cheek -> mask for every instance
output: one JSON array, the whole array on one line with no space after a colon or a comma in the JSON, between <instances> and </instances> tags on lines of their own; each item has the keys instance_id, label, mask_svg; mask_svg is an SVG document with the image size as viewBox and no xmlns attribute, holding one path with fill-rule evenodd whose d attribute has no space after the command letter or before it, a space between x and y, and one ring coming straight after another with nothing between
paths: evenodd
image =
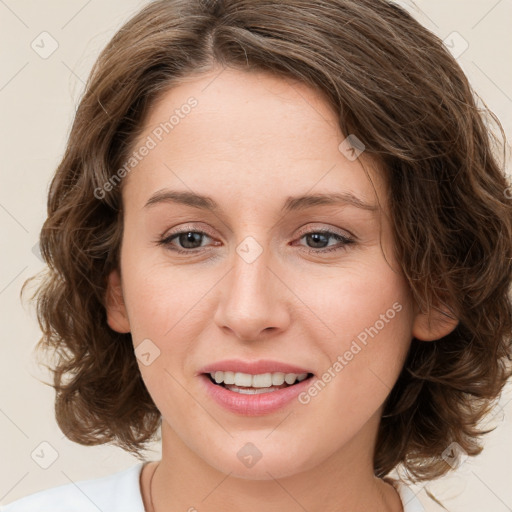
<instances>
[{"instance_id":1,"label":"cheek","mask_svg":"<svg viewBox=\"0 0 512 512\"><path fill-rule=\"evenodd\" d=\"M147 388L160 411L176 410L176 408L190 409L190 397L183 389L183 376L191 373L190 362L206 324L212 317L208 293L220 279L207 268L193 270L184 266L174 268L163 258L153 262L150 257L128 251L123 263L126 273L123 282L132 337L140 371ZM148 353L148 348L151 355L149 364L140 354Z\"/></svg>"},{"instance_id":2,"label":"cheek","mask_svg":"<svg viewBox=\"0 0 512 512\"><path fill-rule=\"evenodd\" d=\"M329 279L316 280L317 288L311 288L311 281L303 281L297 293L316 315L308 314L309 321L302 324L308 331L308 338L314 340L323 357L323 371L316 391L312 390L313 395L322 393L326 405L332 401L364 414L379 406L391 390L400 372L412 339L413 312L410 292L405 280L382 259L377 258L367 263L340 270Z\"/></svg>"},{"instance_id":3,"label":"cheek","mask_svg":"<svg viewBox=\"0 0 512 512\"><path fill-rule=\"evenodd\" d=\"M409 339L412 329L411 295L406 280L391 268L377 250L372 254L347 263L343 267L326 269L310 274L303 272L301 278L294 279L294 291L307 307L308 313L309 325L322 328L322 333L326 334L331 350L342 348L346 342L365 332L375 324L382 337L396 337ZM301 322L297 316L296 321Z\"/></svg>"},{"instance_id":4,"label":"cheek","mask_svg":"<svg viewBox=\"0 0 512 512\"><path fill-rule=\"evenodd\" d=\"M201 299L216 282L207 270L201 271L197 270L193 272L183 267L172 267L168 262L162 261L153 262L142 258L138 261L133 257L128 257L126 263L128 270L127 276L123 283L126 297L126 304L135 343L141 337L154 337L162 341L172 336L173 332L178 329L182 330L185 325L193 325L197 322L191 320L199 315L203 307Z\"/></svg>"},{"instance_id":5,"label":"cheek","mask_svg":"<svg viewBox=\"0 0 512 512\"><path fill-rule=\"evenodd\" d=\"M138 364L144 382L157 407L161 411L185 410L191 408L190 397L183 389L184 366L195 346L190 340L197 340L201 327L200 319L205 317L204 304L200 299L206 292L207 284L199 275L172 268L159 262L150 263L142 258L138 259L133 253L125 259L126 266L129 270L123 282L132 337ZM149 361L140 355L150 352Z\"/></svg>"}]
</instances>

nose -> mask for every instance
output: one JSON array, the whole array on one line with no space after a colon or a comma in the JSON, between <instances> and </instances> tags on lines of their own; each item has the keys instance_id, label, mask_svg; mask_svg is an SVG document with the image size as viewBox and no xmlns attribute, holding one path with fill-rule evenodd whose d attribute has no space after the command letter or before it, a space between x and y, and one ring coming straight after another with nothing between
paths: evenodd
<instances>
[{"instance_id":1,"label":"nose","mask_svg":"<svg viewBox=\"0 0 512 512\"><path fill-rule=\"evenodd\" d=\"M228 331L243 341L248 341L260 339L270 333L276 334L285 330L290 322L290 311L287 299L291 294L284 282L283 278L274 270L269 267L268 249L254 261L250 262L236 254L233 268L223 281L220 298L214 318L217 325L224 331Z\"/></svg>"}]
</instances>

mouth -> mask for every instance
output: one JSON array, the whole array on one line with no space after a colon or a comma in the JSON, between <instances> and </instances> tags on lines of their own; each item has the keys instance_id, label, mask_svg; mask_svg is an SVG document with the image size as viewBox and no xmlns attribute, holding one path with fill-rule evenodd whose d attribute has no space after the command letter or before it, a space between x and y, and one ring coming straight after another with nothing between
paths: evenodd
<instances>
[{"instance_id":1,"label":"mouth","mask_svg":"<svg viewBox=\"0 0 512 512\"><path fill-rule=\"evenodd\" d=\"M214 367L204 368L198 375L204 386L204 390L209 397L228 412L247 417L265 415L275 413L284 408L299 403L296 398L310 386L315 374L309 372L296 366L271 363L265 369L261 364L258 368L260 372L267 370L266 373L256 373L253 366L246 369L249 373L243 373L239 371L240 365L231 364L231 369L237 371L229 371L226 364L215 363ZM291 373L286 373L277 370L278 368ZM303 373L292 373L294 371L300 371ZM225 371L217 370L223 367Z\"/></svg>"}]
</instances>

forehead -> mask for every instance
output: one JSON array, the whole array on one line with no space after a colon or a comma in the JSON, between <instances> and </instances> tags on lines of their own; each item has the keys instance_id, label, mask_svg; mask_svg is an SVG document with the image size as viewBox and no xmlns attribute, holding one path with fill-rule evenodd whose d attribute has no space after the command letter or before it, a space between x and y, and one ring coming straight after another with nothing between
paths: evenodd
<instances>
[{"instance_id":1,"label":"forehead","mask_svg":"<svg viewBox=\"0 0 512 512\"><path fill-rule=\"evenodd\" d=\"M125 185L130 196L137 196L138 202L165 186L179 185L201 193L220 192L230 195L232 200L250 190L264 192L269 199L274 195L314 192L350 192L368 202L373 202L375 191L362 167L363 161L373 180L379 181L372 162L362 154L356 159L347 158L343 142L346 137L340 130L336 113L331 109L321 93L305 84L262 72L248 72L221 68L206 74L188 77L186 81L162 93L147 115L142 133L133 146L134 150L143 146L150 138L152 148L127 177Z\"/></svg>"}]
</instances>

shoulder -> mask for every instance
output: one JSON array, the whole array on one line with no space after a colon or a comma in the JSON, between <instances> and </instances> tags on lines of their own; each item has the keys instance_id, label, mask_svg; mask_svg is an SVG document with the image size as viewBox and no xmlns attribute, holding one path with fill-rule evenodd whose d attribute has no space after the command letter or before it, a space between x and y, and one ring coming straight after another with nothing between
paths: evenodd
<instances>
[{"instance_id":1,"label":"shoulder","mask_svg":"<svg viewBox=\"0 0 512 512\"><path fill-rule=\"evenodd\" d=\"M144 508L140 488L140 474L144 463L140 462L132 467L105 477L79 481L40 491L0 507L0 512L96 512L100 511L105 512L144 512Z\"/></svg>"},{"instance_id":2,"label":"shoulder","mask_svg":"<svg viewBox=\"0 0 512 512\"><path fill-rule=\"evenodd\" d=\"M392 484L394 486L398 493L402 502L403 508L403 512L425 512L425 509L412 489L406 485L404 481L398 479L386 478L385 480Z\"/></svg>"}]
</instances>

